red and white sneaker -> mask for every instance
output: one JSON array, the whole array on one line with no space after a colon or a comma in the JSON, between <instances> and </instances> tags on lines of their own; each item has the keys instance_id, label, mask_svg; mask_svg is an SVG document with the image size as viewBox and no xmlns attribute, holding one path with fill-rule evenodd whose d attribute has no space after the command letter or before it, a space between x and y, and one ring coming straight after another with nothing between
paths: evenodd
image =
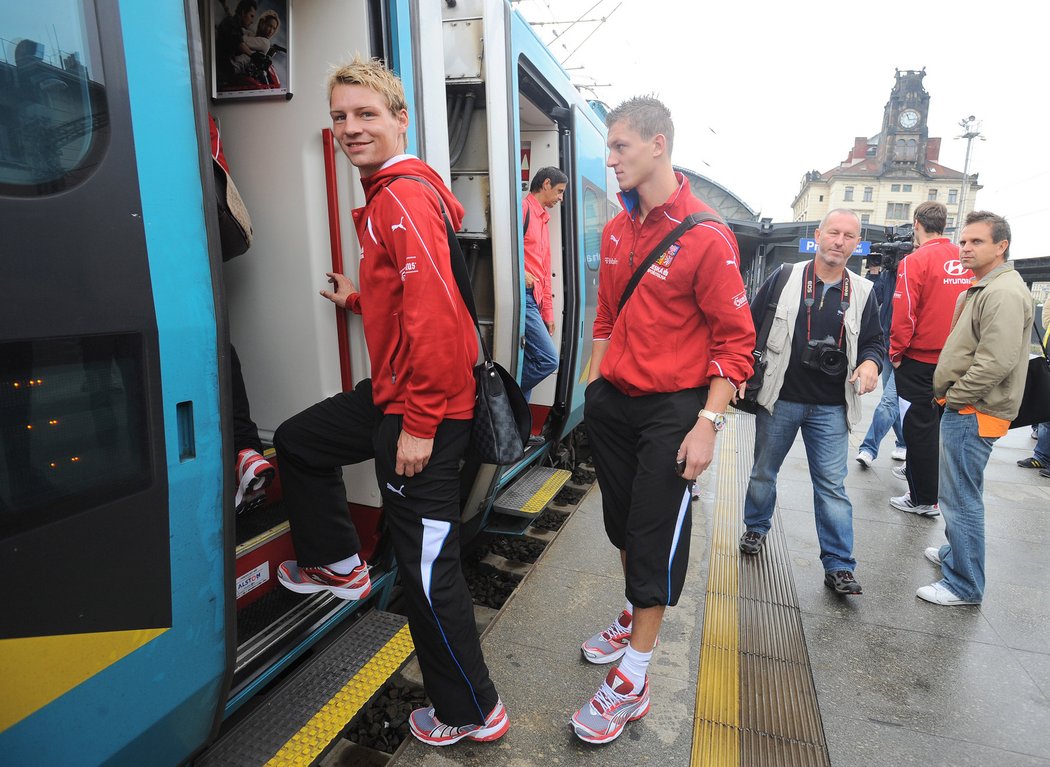
<instances>
[{"instance_id":1,"label":"red and white sneaker","mask_svg":"<svg viewBox=\"0 0 1050 767\"><path fill-rule=\"evenodd\" d=\"M613 741L621 734L627 722L638 720L647 714L650 708L649 683L647 676L641 691L636 694L632 693L633 685L617 668L611 670L592 700L573 715L570 721L578 738L588 743L601 744Z\"/></svg>"},{"instance_id":2,"label":"red and white sneaker","mask_svg":"<svg viewBox=\"0 0 1050 767\"><path fill-rule=\"evenodd\" d=\"M238 514L257 505L262 498L262 492L272 481L276 475L276 471L273 465L254 449L245 449L238 453L236 465L236 477L238 486L235 498L235 506Z\"/></svg>"},{"instance_id":3,"label":"red and white sneaker","mask_svg":"<svg viewBox=\"0 0 1050 767\"><path fill-rule=\"evenodd\" d=\"M436 718L434 707L415 709L410 716L410 730L413 736L425 744L437 746L451 745L465 738L481 742L491 742L503 736L509 728L509 718L501 700L497 700L497 704L487 716L483 725L472 724L460 726L446 725Z\"/></svg>"},{"instance_id":4,"label":"red and white sneaker","mask_svg":"<svg viewBox=\"0 0 1050 767\"><path fill-rule=\"evenodd\" d=\"M338 574L326 567L299 567L293 559L282 563L278 568L278 579L282 586L298 593L314 593L322 591L328 591L340 598L348 600L358 600L368 596L372 588L367 563L363 562L346 575Z\"/></svg>"},{"instance_id":5,"label":"red and white sneaker","mask_svg":"<svg viewBox=\"0 0 1050 767\"><path fill-rule=\"evenodd\" d=\"M581 646L581 650L585 659L592 663L603 664L614 662L624 655L631 637L632 625L632 615L624 610L618 618L605 629L585 641Z\"/></svg>"}]
</instances>

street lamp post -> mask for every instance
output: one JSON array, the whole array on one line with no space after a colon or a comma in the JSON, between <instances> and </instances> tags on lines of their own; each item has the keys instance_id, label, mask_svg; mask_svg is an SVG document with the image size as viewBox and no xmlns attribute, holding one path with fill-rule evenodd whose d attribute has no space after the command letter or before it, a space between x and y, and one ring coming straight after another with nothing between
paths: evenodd
<instances>
[{"instance_id":1,"label":"street lamp post","mask_svg":"<svg viewBox=\"0 0 1050 767\"><path fill-rule=\"evenodd\" d=\"M969 180L969 173L972 145L975 138L986 140L980 131L981 122L977 120L974 115L962 118L958 123L963 130L963 134L956 137L966 139L967 143L965 156L963 180L958 207L954 237L955 242L958 243L960 234L963 224L966 197Z\"/></svg>"}]
</instances>

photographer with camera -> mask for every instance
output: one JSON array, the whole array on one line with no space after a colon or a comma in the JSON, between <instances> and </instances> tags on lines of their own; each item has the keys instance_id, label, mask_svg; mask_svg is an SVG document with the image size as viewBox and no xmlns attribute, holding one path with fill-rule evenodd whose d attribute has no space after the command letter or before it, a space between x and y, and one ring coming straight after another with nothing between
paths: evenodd
<instances>
[{"instance_id":1,"label":"photographer with camera","mask_svg":"<svg viewBox=\"0 0 1050 767\"><path fill-rule=\"evenodd\" d=\"M801 428L814 492L814 509L825 585L842 594L861 594L861 586L854 576L852 506L844 487L849 449L848 434L861 418L860 396L875 389L886 350L871 282L846 269L846 263L860 240L861 221L853 211L839 208L828 213L815 233L817 251L814 260L780 267L792 270L781 293L764 352L766 367L757 402L761 407L756 416L755 458L744 506L745 532L738 543L743 554L759 554L769 531L776 502L776 475ZM751 304L757 326L779 274L779 269L761 286Z\"/></svg>"},{"instance_id":2,"label":"photographer with camera","mask_svg":"<svg viewBox=\"0 0 1050 767\"><path fill-rule=\"evenodd\" d=\"M891 325L893 304L892 300L897 278L897 271L899 260L913 249L913 233L911 225L890 230L887 242L873 244L867 260L868 279L873 282L873 292L878 303L880 323L885 339L889 338ZM902 461L906 459L906 448L899 413L899 405L894 376L887 352L882 364L882 374L883 393L873 415L871 424L855 458L864 468L870 468L878 456L881 442L892 426L895 437L895 446L892 453L893 460Z\"/></svg>"},{"instance_id":3,"label":"photographer with camera","mask_svg":"<svg viewBox=\"0 0 1050 767\"><path fill-rule=\"evenodd\" d=\"M930 518L939 515L938 498L939 432L941 409L933 400L933 376L942 348L949 333L957 298L970 287L973 272L961 265L958 247L943 235L947 217L947 208L939 202L929 201L917 206L914 216L914 236L918 247L901 261L895 293L889 348L900 405L904 438L908 448L906 471L909 493L889 499L891 507Z\"/></svg>"}]
</instances>

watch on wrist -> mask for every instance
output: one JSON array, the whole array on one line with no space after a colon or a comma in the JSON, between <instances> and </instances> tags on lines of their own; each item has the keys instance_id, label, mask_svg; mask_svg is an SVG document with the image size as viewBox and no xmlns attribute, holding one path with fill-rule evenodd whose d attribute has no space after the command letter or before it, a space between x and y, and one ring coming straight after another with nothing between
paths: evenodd
<instances>
[{"instance_id":1,"label":"watch on wrist","mask_svg":"<svg viewBox=\"0 0 1050 767\"><path fill-rule=\"evenodd\" d=\"M718 413L704 409L701 409L698 414L698 418L704 418L711 421L716 432L723 430L726 425L726 415L723 413Z\"/></svg>"}]
</instances>

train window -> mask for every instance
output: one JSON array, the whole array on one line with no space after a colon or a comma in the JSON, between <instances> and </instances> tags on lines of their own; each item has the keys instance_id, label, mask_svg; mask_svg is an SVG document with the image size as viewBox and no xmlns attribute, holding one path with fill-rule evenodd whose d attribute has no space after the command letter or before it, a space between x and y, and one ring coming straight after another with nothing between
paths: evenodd
<instances>
[{"instance_id":1,"label":"train window","mask_svg":"<svg viewBox=\"0 0 1050 767\"><path fill-rule=\"evenodd\" d=\"M19 528L35 527L60 515L80 511L148 486L152 479L144 385L143 338L137 333L0 342L0 529L14 525Z\"/></svg>"},{"instance_id":2,"label":"train window","mask_svg":"<svg viewBox=\"0 0 1050 767\"><path fill-rule=\"evenodd\" d=\"M592 270L597 270L600 262L600 254L601 236L606 222L605 217L605 205L603 199L595 188L588 184L584 188L583 200L584 224L584 243L585 265Z\"/></svg>"},{"instance_id":3,"label":"train window","mask_svg":"<svg viewBox=\"0 0 1050 767\"><path fill-rule=\"evenodd\" d=\"M109 122L94 7L90 0L35 0L31 3L8 3L0 20L0 195L35 196L55 193L73 187L93 170L108 141Z\"/></svg>"}]
</instances>

